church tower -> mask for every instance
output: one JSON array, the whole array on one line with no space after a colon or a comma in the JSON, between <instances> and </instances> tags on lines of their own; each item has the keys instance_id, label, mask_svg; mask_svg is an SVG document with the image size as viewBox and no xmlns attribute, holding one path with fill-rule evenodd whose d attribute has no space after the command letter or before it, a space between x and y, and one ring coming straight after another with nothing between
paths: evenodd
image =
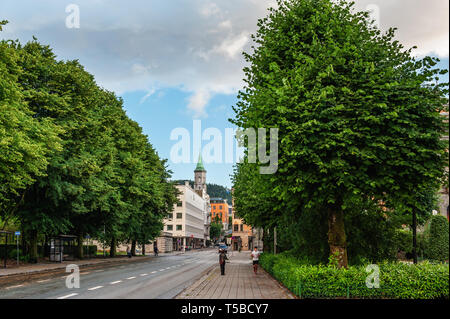
<instances>
[{"instance_id":1,"label":"church tower","mask_svg":"<svg viewBox=\"0 0 450 319\"><path fill-rule=\"evenodd\" d=\"M203 165L201 155L199 155L199 158L197 166L195 170L194 171L195 178L194 183L194 190L198 192L203 192L203 189L205 194L207 193L206 182L206 171Z\"/></svg>"}]
</instances>

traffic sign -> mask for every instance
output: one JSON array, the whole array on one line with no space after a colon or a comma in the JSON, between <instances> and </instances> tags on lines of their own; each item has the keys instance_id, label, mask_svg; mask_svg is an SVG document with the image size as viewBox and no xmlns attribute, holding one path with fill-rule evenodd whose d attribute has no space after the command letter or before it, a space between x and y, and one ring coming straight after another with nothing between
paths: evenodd
<instances>
[{"instance_id":1,"label":"traffic sign","mask_svg":"<svg viewBox=\"0 0 450 319\"><path fill-rule=\"evenodd\" d=\"M19 231L15 231L15 235L17 239L17 250L16 248L17 254L17 265L19 265L19 237L21 234L21 232Z\"/></svg>"}]
</instances>

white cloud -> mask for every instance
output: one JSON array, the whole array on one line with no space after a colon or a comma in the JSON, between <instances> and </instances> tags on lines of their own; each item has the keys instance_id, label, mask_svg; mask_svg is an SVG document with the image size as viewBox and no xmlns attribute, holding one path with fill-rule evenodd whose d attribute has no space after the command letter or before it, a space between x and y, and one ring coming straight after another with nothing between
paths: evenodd
<instances>
[{"instance_id":1,"label":"white cloud","mask_svg":"<svg viewBox=\"0 0 450 319\"><path fill-rule=\"evenodd\" d=\"M204 16L208 17L219 14L220 12L218 5L212 2L207 2L207 3L200 7L200 13Z\"/></svg>"},{"instance_id":2,"label":"white cloud","mask_svg":"<svg viewBox=\"0 0 450 319\"><path fill-rule=\"evenodd\" d=\"M211 96L210 92L206 89L201 89L197 91L187 100L189 101L188 105L188 109L192 110L194 112L194 116L197 117L206 117L205 108Z\"/></svg>"},{"instance_id":3,"label":"white cloud","mask_svg":"<svg viewBox=\"0 0 450 319\"><path fill-rule=\"evenodd\" d=\"M232 37L228 38L221 43L220 45L213 48L212 52L216 52L224 54L230 58L234 58L239 54L243 52L244 46L248 43L249 39L249 36L247 32L243 32L242 34Z\"/></svg>"},{"instance_id":4,"label":"white cloud","mask_svg":"<svg viewBox=\"0 0 450 319\"><path fill-rule=\"evenodd\" d=\"M415 52L416 55L428 55L433 54L442 57L449 57L449 0L357 0L355 8L358 10L365 10L368 5L375 5L379 7L380 26L382 30L386 30L390 27L397 27L397 38L407 49L417 45L418 49Z\"/></svg>"},{"instance_id":5,"label":"white cloud","mask_svg":"<svg viewBox=\"0 0 450 319\"><path fill-rule=\"evenodd\" d=\"M143 96L140 100L139 104L142 104L157 91L155 90L157 89L153 88L149 90L146 95Z\"/></svg>"},{"instance_id":6,"label":"white cloud","mask_svg":"<svg viewBox=\"0 0 450 319\"><path fill-rule=\"evenodd\" d=\"M209 100L216 94L235 94L242 86L244 60L240 55L242 51L250 51L250 35L256 31L257 19L267 15L267 8L275 4L275 0L173 0L169 1L155 0L136 0L132 2L97 0L77 0L80 10L80 29L65 29L65 4L49 0L36 1L22 0L20 6L13 0L0 0L1 19L7 19L11 22L0 36L25 41L36 35L40 41L52 45L59 58L78 59L96 78L97 82L106 88L120 93L142 90L148 92L142 99L142 103L151 96L152 88L163 89L169 87L178 87L192 95L187 101L187 108L196 116L206 116ZM407 47L418 45L417 54L436 54L442 57L448 57L448 12L449 0L356 0L356 8L363 11L370 3L379 6L380 24L385 31L389 26L398 26L397 38Z\"/></svg>"}]
</instances>

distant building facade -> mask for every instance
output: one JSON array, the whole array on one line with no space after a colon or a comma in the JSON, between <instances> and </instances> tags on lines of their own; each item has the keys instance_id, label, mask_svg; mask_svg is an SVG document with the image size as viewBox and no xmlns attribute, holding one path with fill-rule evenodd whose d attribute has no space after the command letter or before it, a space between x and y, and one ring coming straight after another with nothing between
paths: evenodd
<instances>
[{"instance_id":1,"label":"distant building facade","mask_svg":"<svg viewBox=\"0 0 450 319\"><path fill-rule=\"evenodd\" d=\"M217 217L219 218L223 225L225 230L228 229L229 221L229 206L226 199L218 198L211 198L210 203L211 201L211 221L215 221Z\"/></svg>"},{"instance_id":2,"label":"distant building facade","mask_svg":"<svg viewBox=\"0 0 450 319\"><path fill-rule=\"evenodd\" d=\"M200 248L205 246L209 240L210 212L210 206L209 197L206 191L206 171L203 166L201 156L194 172L195 174L194 188L190 187L189 182L185 182L185 184L176 186L180 193L178 197L178 203L174 205L174 209L164 221L164 232L171 234L173 237L173 250L179 250Z\"/></svg>"}]
</instances>

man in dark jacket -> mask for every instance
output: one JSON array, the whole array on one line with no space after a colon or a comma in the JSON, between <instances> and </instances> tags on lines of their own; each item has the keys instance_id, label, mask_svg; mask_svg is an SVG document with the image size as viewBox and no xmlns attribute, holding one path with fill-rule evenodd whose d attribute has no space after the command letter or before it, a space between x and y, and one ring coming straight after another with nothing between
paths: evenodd
<instances>
[{"instance_id":1,"label":"man in dark jacket","mask_svg":"<svg viewBox=\"0 0 450 319\"><path fill-rule=\"evenodd\" d=\"M158 249L157 242L154 242L154 252L155 256L158 256Z\"/></svg>"},{"instance_id":2,"label":"man in dark jacket","mask_svg":"<svg viewBox=\"0 0 450 319\"><path fill-rule=\"evenodd\" d=\"M225 275L225 266L226 260L228 260L226 253L223 249L220 249L219 252L219 262L222 276Z\"/></svg>"}]
</instances>

